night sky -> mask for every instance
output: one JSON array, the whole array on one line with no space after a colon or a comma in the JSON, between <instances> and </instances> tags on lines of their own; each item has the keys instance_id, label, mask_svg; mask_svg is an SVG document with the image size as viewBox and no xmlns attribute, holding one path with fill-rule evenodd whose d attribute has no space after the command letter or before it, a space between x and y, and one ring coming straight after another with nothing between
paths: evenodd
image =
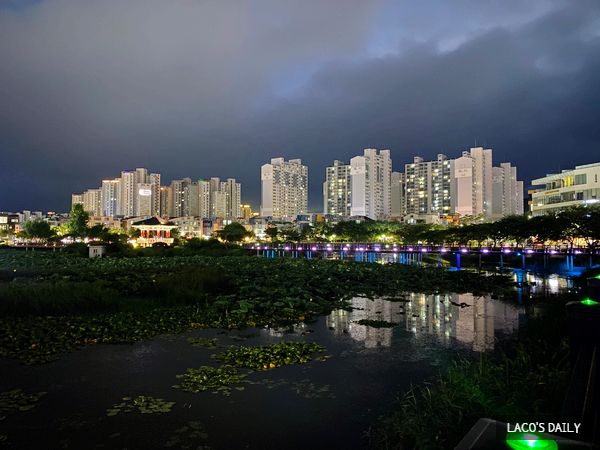
<instances>
[{"instance_id":1,"label":"night sky","mask_svg":"<svg viewBox=\"0 0 600 450\"><path fill-rule=\"evenodd\" d=\"M454 157L475 144L493 147L495 163L513 161L526 184L533 178L582 164L600 161L600 0L451 0L387 1L353 0L268 0L246 1L208 0L0 0L0 210L69 210L71 193L98 186L102 178L116 177L121 169L143 167L162 173L164 184L174 178L236 177L242 184L242 199L259 207L261 165L272 157L301 158L309 167L311 208L321 209L324 168L335 159L347 160L367 147L390 148L396 171L418 154L429 159L442 152Z\"/></svg>"}]
</instances>

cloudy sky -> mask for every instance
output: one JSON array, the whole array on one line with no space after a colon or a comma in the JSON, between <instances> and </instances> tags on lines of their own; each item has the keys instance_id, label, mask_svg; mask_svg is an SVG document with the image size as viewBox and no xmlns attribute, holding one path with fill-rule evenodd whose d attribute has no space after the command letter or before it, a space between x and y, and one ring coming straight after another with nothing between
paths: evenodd
<instances>
[{"instance_id":1,"label":"cloudy sky","mask_svg":"<svg viewBox=\"0 0 600 450\"><path fill-rule=\"evenodd\" d=\"M580 164L600 161L600 2L596 0L255 0L0 0L0 210L47 209L68 210L71 193L98 186L101 179L117 176L122 168L144 167L162 173L164 181L179 178L234 177L241 181L243 200L260 205L260 166L272 157L301 158L309 165L310 203L315 210L322 207L321 188L325 166L335 159L347 160L367 148L391 148L394 166L398 171L417 154L429 159L442 152L454 157L475 144L493 147L495 163L510 161L518 166L520 178L526 180Z\"/></svg>"}]
</instances>

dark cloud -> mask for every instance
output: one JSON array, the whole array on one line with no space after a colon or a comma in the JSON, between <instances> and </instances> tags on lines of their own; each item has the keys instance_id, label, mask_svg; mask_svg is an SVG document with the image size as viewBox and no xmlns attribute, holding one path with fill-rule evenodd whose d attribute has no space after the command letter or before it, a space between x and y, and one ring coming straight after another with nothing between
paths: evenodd
<instances>
[{"instance_id":1,"label":"dark cloud","mask_svg":"<svg viewBox=\"0 0 600 450\"><path fill-rule=\"evenodd\" d=\"M301 157L310 165L311 205L320 207L324 166L334 159L348 159L366 147L391 148L395 166L398 170L417 153L429 158L442 151L454 156L476 142L494 147L496 162L510 160L518 165L521 177L527 180L550 171L598 160L600 93L595 76L600 68L600 8L595 1L582 1L568 5L555 1L454 2L451 9L446 2L328 1L197 2L48 0L22 9L0 9L0 174L0 209L67 208L71 192L95 186L101 178L116 175L121 168L143 166L163 172L164 178L183 177L235 176L243 182L243 196L258 206L259 166L272 156Z\"/></svg>"}]
</instances>

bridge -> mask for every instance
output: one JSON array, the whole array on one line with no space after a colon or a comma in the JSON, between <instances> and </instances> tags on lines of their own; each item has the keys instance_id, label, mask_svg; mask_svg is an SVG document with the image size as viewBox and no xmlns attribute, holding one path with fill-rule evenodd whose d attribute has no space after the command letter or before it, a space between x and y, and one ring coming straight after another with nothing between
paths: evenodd
<instances>
[{"instance_id":1,"label":"bridge","mask_svg":"<svg viewBox=\"0 0 600 450\"><path fill-rule=\"evenodd\" d=\"M542 246L520 247L515 246L489 247L384 244L380 243L353 243L306 242L302 243L289 243L253 244L245 245L246 249L266 258L287 257L313 259L352 259L359 262L377 262L411 264L421 264L426 260L431 263L435 260L440 267L446 260L456 269L460 269L462 260L468 257L471 262L476 257L479 268L485 263L495 263L503 270L505 262L518 260L521 269L526 269L528 264L534 261L546 269L554 261L560 261L565 267L565 272L577 272L576 268L582 269L594 267L596 260L600 259L600 249L586 247Z\"/></svg>"}]
</instances>

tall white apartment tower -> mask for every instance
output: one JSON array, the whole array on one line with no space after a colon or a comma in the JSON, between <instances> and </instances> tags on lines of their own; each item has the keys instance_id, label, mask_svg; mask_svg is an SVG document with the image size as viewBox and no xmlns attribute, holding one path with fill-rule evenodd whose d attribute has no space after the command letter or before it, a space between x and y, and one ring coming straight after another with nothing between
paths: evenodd
<instances>
[{"instance_id":1,"label":"tall white apartment tower","mask_svg":"<svg viewBox=\"0 0 600 450\"><path fill-rule=\"evenodd\" d=\"M324 214L341 217L347 217L351 216L351 197L352 193L351 178L351 165L345 164L341 161L335 160L332 166L326 168L326 179L323 185L323 192Z\"/></svg>"},{"instance_id":2,"label":"tall white apartment tower","mask_svg":"<svg viewBox=\"0 0 600 450\"><path fill-rule=\"evenodd\" d=\"M286 161L282 158L272 158L270 164L266 164L261 167L261 215L276 218L280 218L295 219L297 215L306 213L308 209L308 167L302 164L301 159L293 159Z\"/></svg>"},{"instance_id":3,"label":"tall white apartment tower","mask_svg":"<svg viewBox=\"0 0 600 450\"><path fill-rule=\"evenodd\" d=\"M152 211L151 215L157 216L161 216L161 175L158 173L151 173L148 177L148 182L150 183L152 192Z\"/></svg>"},{"instance_id":4,"label":"tall white apartment tower","mask_svg":"<svg viewBox=\"0 0 600 450\"><path fill-rule=\"evenodd\" d=\"M470 149L470 153L474 161L474 177L475 197L477 208L486 217L491 217L492 213L493 184L492 179L492 149L485 149L480 147Z\"/></svg>"},{"instance_id":5,"label":"tall white apartment tower","mask_svg":"<svg viewBox=\"0 0 600 450\"><path fill-rule=\"evenodd\" d=\"M454 160L454 187L455 193L453 204L455 212L463 216L468 215L481 215L487 218L492 217L493 187L492 164L492 149L485 149L481 147L471 148L469 152L463 152L462 156Z\"/></svg>"},{"instance_id":6,"label":"tall white apartment tower","mask_svg":"<svg viewBox=\"0 0 600 450\"><path fill-rule=\"evenodd\" d=\"M135 208L135 204L137 189L137 175L136 171L125 170L121 172L121 199L120 204L121 208L118 214L127 217L133 217L136 213Z\"/></svg>"},{"instance_id":7,"label":"tall white apartment tower","mask_svg":"<svg viewBox=\"0 0 600 450\"><path fill-rule=\"evenodd\" d=\"M501 163L499 167L493 167L492 171L493 175L493 187L492 214L493 218L500 218L508 215L523 214L523 182L517 179L517 168L508 163Z\"/></svg>"},{"instance_id":8,"label":"tall white apartment tower","mask_svg":"<svg viewBox=\"0 0 600 450\"><path fill-rule=\"evenodd\" d=\"M351 216L365 216L375 219L385 218L391 214L391 182L392 164L390 154L390 150L382 150L378 153L377 149L365 149L363 156L357 156L352 158L350 162L351 170Z\"/></svg>"},{"instance_id":9,"label":"tall white apartment tower","mask_svg":"<svg viewBox=\"0 0 600 450\"><path fill-rule=\"evenodd\" d=\"M137 183L136 187L135 208L135 216L153 216L153 203L152 194L153 196L152 185L149 183Z\"/></svg>"},{"instance_id":10,"label":"tall white apartment tower","mask_svg":"<svg viewBox=\"0 0 600 450\"><path fill-rule=\"evenodd\" d=\"M103 180L101 189L102 207L102 213L104 216L111 217L119 215L121 208L120 204L121 196L121 178L117 178L112 180Z\"/></svg>"},{"instance_id":11,"label":"tall white apartment tower","mask_svg":"<svg viewBox=\"0 0 600 450\"><path fill-rule=\"evenodd\" d=\"M221 183L221 190L224 194L225 198L225 213L223 217L227 219L236 219L240 216L241 194L241 184L236 182L236 179L230 178Z\"/></svg>"}]
</instances>

